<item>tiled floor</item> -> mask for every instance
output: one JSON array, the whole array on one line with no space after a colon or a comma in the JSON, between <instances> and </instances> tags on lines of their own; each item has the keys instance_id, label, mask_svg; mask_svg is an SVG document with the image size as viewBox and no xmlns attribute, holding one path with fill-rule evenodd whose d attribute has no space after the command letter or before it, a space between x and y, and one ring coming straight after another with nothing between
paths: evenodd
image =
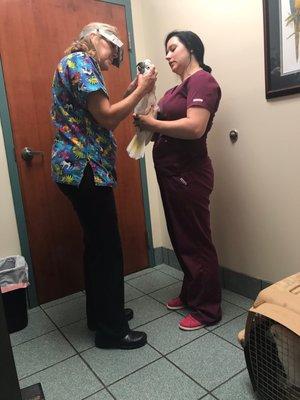
<instances>
[{"instance_id":1,"label":"tiled floor","mask_svg":"<svg viewBox=\"0 0 300 400\"><path fill-rule=\"evenodd\" d=\"M47 400L200 400L251 400L255 399L246 368L243 352L236 339L237 332L244 328L247 309L253 304L251 300L225 290L223 292L223 320L216 326L192 332L183 332L178 329L178 323L185 311L170 311L164 306L165 300L178 295L183 273L164 264L126 277L125 287L126 305L134 310L135 317L130 323L131 327L143 330L148 333L148 343L145 347L132 351L114 350L103 350L95 348L93 343L94 335L86 328L85 311L85 296L83 292L47 304L29 311L29 326L22 331L11 335L14 355L21 388L41 382Z\"/></svg>"}]
</instances>

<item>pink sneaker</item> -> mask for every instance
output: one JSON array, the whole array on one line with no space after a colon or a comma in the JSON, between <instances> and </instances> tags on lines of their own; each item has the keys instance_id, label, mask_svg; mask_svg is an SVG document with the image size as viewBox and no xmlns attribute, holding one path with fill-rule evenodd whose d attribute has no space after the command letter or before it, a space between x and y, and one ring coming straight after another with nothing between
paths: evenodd
<instances>
[{"instance_id":1,"label":"pink sneaker","mask_svg":"<svg viewBox=\"0 0 300 400\"><path fill-rule=\"evenodd\" d=\"M189 314L181 320L179 324L179 328L183 330L190 331L200 329L205 327L205 324L202 323L191 314Z\"/></svg>"},{"instance_id":2,"label":"pink sneaker","mask_svg":"<svg viewBox=\"0 0 300 400\"><path fill-rule=\"evenodd\" d=\"M168 309L173 310L177 310L186 308L185 307L185 306L179 297L176 297L176 298L169 300L166 305Z\"/></svg>"}]
</instances>

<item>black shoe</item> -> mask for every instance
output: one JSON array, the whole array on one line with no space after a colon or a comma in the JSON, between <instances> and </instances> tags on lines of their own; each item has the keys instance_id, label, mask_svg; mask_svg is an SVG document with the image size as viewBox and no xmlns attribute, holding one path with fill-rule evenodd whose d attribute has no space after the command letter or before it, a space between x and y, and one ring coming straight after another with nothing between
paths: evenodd
<instances>
[{"instance_id":1,"label":"black shoe","mask_svg":"<svg viewBox=\"0 0 300 400\"><path fill-rule=\"evenodd\" d=\"M132 309L131 308L127 308L123 311L125 312L125 317L127 321L129 321L133 319L134 313Z\"/></svg>"},{"instance_id":2,"label":"black shoe","mask_svg":"<svg viewBox=\"0 0 300 400\"><path fill-rule=\"evenodd\" d=\"M125 313L125 317L127 321L129 321L133 318L134 314L132 309L128 308L127 307L124 311ZM87 325L89 330L94 331L98 330L97 329L97 327L95 323L88 323Z\"/></svg>"},{"instance_id":3,"label":"black shoe","mask_svg":"<svg viewBox=\"0 0 300 400\"><path fill-rule=\"evenodd\" d=\"M99 348L112 349L123 349L127 350L134 349L144 346L147 342L147 337L146 333L137 331L130 331L121 339L117 340L105 341L101 338L99 338L97 332L96 333L95 342L95 346Z\"/></svg>"}]
</instances>

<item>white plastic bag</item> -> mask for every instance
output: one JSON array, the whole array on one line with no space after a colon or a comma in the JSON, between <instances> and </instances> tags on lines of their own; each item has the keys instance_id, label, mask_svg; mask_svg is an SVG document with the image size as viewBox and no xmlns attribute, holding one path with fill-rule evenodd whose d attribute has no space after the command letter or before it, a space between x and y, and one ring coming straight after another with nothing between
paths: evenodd
<instances>
[{"instance_id":1,"label":"white plastic bag","mask_svg":"<svg viewBox=\"0 0 300 400\"><path fill-rule=\"evenodd\" d=\"M2 293L5 293L16 289L25 288L29 285L28 276L28 266L23 256L18 255L12 256L0 259L0 289Z\"/></svg>"}]
</instances>

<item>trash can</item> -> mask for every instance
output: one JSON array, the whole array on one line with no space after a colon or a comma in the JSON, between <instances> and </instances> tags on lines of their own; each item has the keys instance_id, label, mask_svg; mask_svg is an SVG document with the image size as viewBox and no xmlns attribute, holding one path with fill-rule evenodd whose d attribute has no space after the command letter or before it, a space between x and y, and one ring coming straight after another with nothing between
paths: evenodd
<instances>
[{"instance_id":1,"label":"trash can","mask_svg":"<svg viewBox=\"0 0 300 400\"><path fill-rule=\"evenodd\" d=\"M13 333L25 328L28 323L28 318L26 296L26 289L29 284L28 279L28 267L24 257L18 255L16 256L12 256L0 259L0 289L2 293L3 304L9 333Z\"/></svg>"}]
</instances>

